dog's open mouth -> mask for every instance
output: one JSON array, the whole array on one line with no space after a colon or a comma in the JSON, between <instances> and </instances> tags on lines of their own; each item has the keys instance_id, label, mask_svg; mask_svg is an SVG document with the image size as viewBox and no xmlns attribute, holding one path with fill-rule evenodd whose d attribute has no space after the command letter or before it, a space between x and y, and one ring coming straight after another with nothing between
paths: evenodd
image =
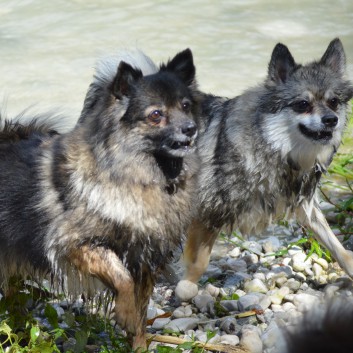
<instances>
[{"instance_id":1,"label":"dog's open mouth","mask_svg":"<svg viewBox=\"0 0 353 353\"><path fill-rule=\"evenodd\" d=\"M188 140L186 141L176 141L171 144L170 148L174 150L182 149L186 150L193 146L193 142L192 140Z\"/></svg>"},{"instance_id":2,"label":"dog's open mouth","mask_svg":"<svg viewBox=\"0 0 353 353\"><path fill-rule=\"evenodd\" d=\"M331 130L322 130L318 131L316 130L312 130L308 128L304 125L300 124L299 127L300 130L302 134L314 140L319 141L321 140L326 141L332 139L333 135L333 131Z\"/></svg>"},{"instance_id":3,"label":"dog's open mouth","mask_svg":"<svg viewBox=\"0 0 353 353\"><path fill-rule=\"evenodd\" d=\"M170 142L163 145L162 148L165 152L173 156L181 157L189 153L194 151L195 147L195 139L187 138L189 139L182 140L170 141Z\"/></svg>"}]
</instances>

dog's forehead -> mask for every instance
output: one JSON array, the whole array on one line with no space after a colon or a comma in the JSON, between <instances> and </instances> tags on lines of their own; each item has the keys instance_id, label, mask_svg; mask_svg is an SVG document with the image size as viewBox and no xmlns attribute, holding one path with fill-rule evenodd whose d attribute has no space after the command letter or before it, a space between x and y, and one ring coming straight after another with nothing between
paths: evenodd
<instances>
[{"instance_id":1,"label":"dog's forehead","mask_svg":"<svg viewBox=\"0 0 353 353\"><path fill-rule=\"evenodd\" d=\"M341 87L343 81L339 77L326 67L319 65L314 65L310 66L305 66L299 69L294 75L293 79L291 83L291 88L296 90L298 93L305 94L318 98L324 98L333 93Z\"/></svg>"},{"instance_id":2,"label":"dog's forehead","mask_svg":"<svg viewBox=\"0 0 353 353\"><path fill-rule=\"evenodd\" d=\"M190 98L191 96L189 88L178 78L175 74L167 72L159 72L159 73L147 76L144 77L141 81L139 86L137 92L140 96L144 96L145 98L149 98L154 101L163 101L166 105L174 104L184 98Z\"/></svg>"}]
</instances>

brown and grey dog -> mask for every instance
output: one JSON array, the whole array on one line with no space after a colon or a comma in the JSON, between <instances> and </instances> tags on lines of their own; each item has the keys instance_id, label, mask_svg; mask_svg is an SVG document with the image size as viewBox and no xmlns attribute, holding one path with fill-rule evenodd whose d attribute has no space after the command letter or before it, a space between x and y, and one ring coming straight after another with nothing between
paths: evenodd
<instances>
[{"instance_id":1,"label":"brown and grey dog","mask_svg":"<svg viewBox=\"0 0 353 353\"><path fill-rule=\"evenodd\" d=\"M268 70L268 75L264 83L231 100L204 94L202 109L198 147L202 162L198 191L199 203L198 214L189 230L184 255L186 270L184 279L179 282L176 291L177 296L186 301L197 294L197 282L208 266L211 251L220 229L231 231L238 228L243 235L259 233L273 221L285 217L294 217L303 225L311 229L321 244L327 248L349 276L353 277L353 255L344 249L328 225L319 207L315 192L322 174L330 163L341 141L343 130L346 124L348 101L353 97L353 88L345 76L346 63L344 50L340 40L335 38L330 44L320 60L304 65L297 64L286 46L277 43L273 51Z\"/></svg>"},{"instance_id":2,"label":"brown and grey dog","mask_svg":"<svg viewBox=\"0 0 353 353\"><path fill-rule=\"evenodd\" d=\"M50 271L58 280L64 279L69 291L93 289L97 279L114 292L117 323L126 330L134 348L147 347L144 336L147 304L153 288L156 272L164 267L175 247L179 246L194 213L193 199L199 162L195 149L197 130L195 119L198 109L194 64L191 51L187 49L159 68L140 52L136 57L127 55L128 61L105 60L98 67L95 78L88 91L80 119L72 131L58 135L48 122L33 121L29 124L6 122L0 133L0 281L4 286L12 274L43 276Z\"/></svg>"}]
</instances>

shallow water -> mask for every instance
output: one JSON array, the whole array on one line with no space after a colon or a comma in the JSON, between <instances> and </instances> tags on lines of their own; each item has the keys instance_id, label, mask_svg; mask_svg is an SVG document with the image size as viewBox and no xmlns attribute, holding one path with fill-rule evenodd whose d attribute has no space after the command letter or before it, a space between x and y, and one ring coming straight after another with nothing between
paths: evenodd
<instances>
[{"instance_id":1,"label":"shallow water","mask_svg":"<svg viewBox=\"0 0 353 353\"><path fill-rule=\"evenodd\" d=\"M0 0L0 100L3 111L5 106L9 116L19 113L28 106L33 106L32 111L40 112L49 109L61 111L69 115L73 123L77 118L87 89L92 77L94 64L98 57L115 52L121 49L139 47L157 62L165 60L187 47L193 50L200 86L203 90L217 94L231 96L238 94L244 89L259 82L265 76L269 59L274 45L280 41L288 45L298 63L320 58L332 38L341 37L348 59L350 78L353 74L353 0L327 1L299 0L295 2L278 0L239 0L217 1L212 0L166 1L60 0L45 1L23 0Z\"/></svg>"}]
</instances>

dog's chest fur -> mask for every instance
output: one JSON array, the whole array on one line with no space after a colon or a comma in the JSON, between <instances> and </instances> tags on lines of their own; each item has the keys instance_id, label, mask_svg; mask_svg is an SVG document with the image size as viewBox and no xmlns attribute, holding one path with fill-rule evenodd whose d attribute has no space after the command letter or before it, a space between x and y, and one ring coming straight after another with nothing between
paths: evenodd
<instances>
[{"instance_id":1,"label":"dog's chest fur","mask_svg":"<svg viewBox=\"0 0 353 353\"><path fill-rule=\"evenodd\" d=\"M141 157L140 163L136 163L136 157L133 162L128 155L124 158L126 165L139 165L131 170L127 167L121 165L121 173L112 178L110 171L98 166L96 160L84 144L80 144L80 151L74 151L78 147L70 143L59 143L58 148L51 148L47 157L42 159L42 187L46 192L42 197L39 207L48 214L48 219L53 220L45 237L45 247L52 265L62 260L71 249L87 244L106 247L114 251L133 276L137 276L142 266L147 265L153 270L162 266L170 256L173 249L180 243L185 232L185 225L192 219L192 199L195 187L194 157L186 158L179 171L178 178L167 178L154 158ZM63 145L75 147L64 149ZM52 179L55 174L56 180Z\"/></svg>"},{"instance_id":2,"label":"dog's chest fur","mask_svg":"<svg viewBox=\"0 0 353 353\"><path fill-rule=\"evenodd\" d=\"M223 102L221 111L213 108L211 124L206 128L199 142L199 146L202 162L199 197L201 202L200 211L203 222L209 226L219 229L224 228L227 232L237 228L244 234L255 234L260 232L275 220L291 216L302 202L311 200L324 168L316 162L309 170L304 171L287 156L283 158L280 152L276 151L258 134L254 133L254 127L248 121L244 123L240 120L235 130L230 131L229 127L225 125L224 110L228 108Z\"/></svg>"}]
</instances>

